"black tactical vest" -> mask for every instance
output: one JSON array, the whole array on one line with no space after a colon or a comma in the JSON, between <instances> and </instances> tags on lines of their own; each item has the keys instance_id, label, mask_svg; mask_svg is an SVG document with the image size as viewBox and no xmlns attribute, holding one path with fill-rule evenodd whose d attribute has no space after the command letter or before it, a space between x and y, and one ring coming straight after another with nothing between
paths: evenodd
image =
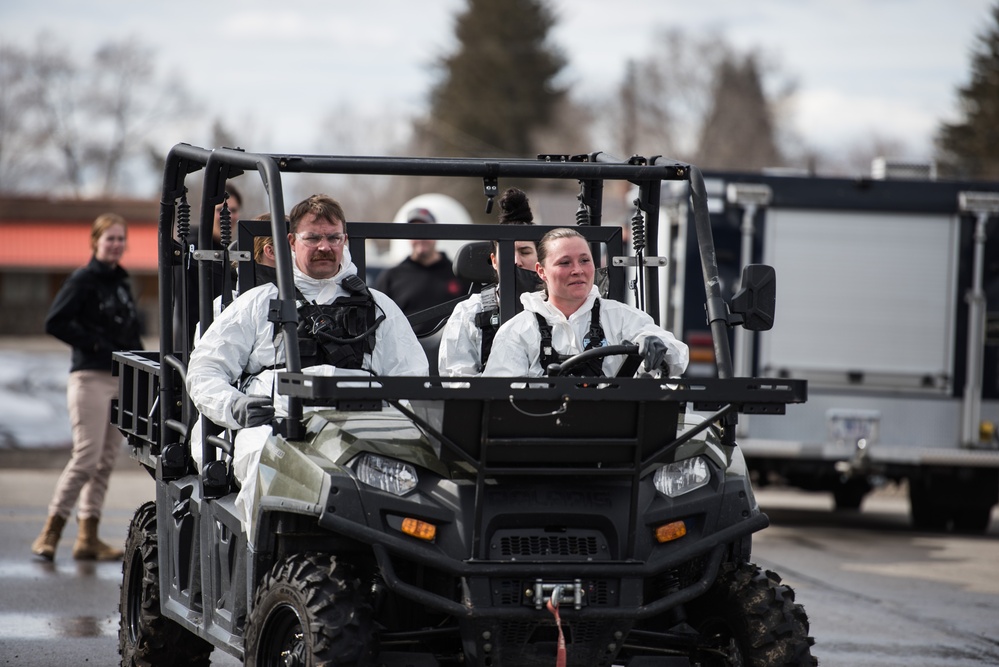
<instances>
[{"instance_id":1,"label":"black tactical vest","mask_svg":"<svg viewBox=\"0 0 999 667\"><path fill-rule=\"evenodd\" d=\"M376 318L374 301L367 289L337 299L331 303L322 305L307 301L301 293L296 290L298 297L298 336L302 368L326 363L340 368L362 369L363 355L374 351L376 327L385 319L384 315Z\"/></svg>"}]
</instances>

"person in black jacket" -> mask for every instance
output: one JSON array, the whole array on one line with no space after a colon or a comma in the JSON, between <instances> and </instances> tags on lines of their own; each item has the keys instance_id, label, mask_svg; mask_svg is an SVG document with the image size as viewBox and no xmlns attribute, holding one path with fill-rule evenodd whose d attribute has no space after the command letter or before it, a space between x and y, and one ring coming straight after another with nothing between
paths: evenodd
<instances>
[{"instance_id":1,"label":"person in black jacket","mask_svg":"<svg viewBox=\"0 0 999 667\"><path fill-rule=\"evenodd\" d=\"M454 276L451 259L436 247L437 241L429 239L410 239L411 254L399 264L380 273L374 286L394 300L407 316L449 301L467 293L470 286L468 282ZM407 223L433 224L437 218L427 208L415 208L407 214ZM438 323L430 322L414 327L415 334L422 336L435 329ZM436 358L437 352L435 345L432 358Z\"/></svg>"},{"instance_id":2,"label":"person in black jacket","mask_svg":"<svg viewBox=\"0 0 999 667\"><path fill-rule=\"evenodd\" d=\"M73 557L80 560L112 560L122 558L123 551L100 541L97 531L110 475L122 442L122 436L110 422L110 401L118 395L118 379L112 376L112 351L141 349L140 326L127 272L118 264L126 247L127 223L117 214L103 214L96 219L91 230L92 258L88 264L72 273L58 293L46 318L45 331L72 346L71 368L67 386L67 399L72 427L73 445L71 458L60 477L48 509L48 520L30 549L37 556L52 561L65 523L78 501L79 530L73 550Z\"/></svg>"}]
</instances>

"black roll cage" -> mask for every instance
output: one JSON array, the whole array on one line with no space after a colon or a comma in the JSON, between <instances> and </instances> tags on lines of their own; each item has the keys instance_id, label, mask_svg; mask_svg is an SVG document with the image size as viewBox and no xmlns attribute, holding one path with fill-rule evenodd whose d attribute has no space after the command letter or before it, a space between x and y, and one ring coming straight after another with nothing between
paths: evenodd
<instances>
[{"instance_id":1,"label":"black roll cage","mask_svg":"<svg viewBox=\"0 0 999 667\"><path fill-rule=\"evenodd\" d=\"M195 247L182 238L179 245L174 235L179 200L186 201L185 179L192 173L204 170L197 248L211 248L214 207L225 200L225 182L248 171L257 171L268 196L270 208L270 234L276 239L285 239L285 204L281 173L310 173L481 178L490 187L504 179L551 179L579 181L581 203L587 207L589 224L575 227L592 243L605 243L610 257L624 253L620 228L600 226L604 180L628 181L639 188L635 202L644 217L644 250L655 255L658 235L660 194L662 181L687 181L702 262L708 320L712 333L719 380L733 377L728 331L728 306L722 298L703 178L696 167L657 156L649 159L634 157L624 162L601 152L576 155L542 155L535 159L327 156L255 153L231 148L207 149L179 143L170 150L165 163L160 210L158 245L159 253L160 349L163 361L177 371L162 374L159 398L163 406L181 407L181 422L166 415L160 424L160 444L170 443L167 430L182 432L194 411L189 399L178 400L177 384L190 357L190 340L176 341L172 327L174 298L173 266L190 264ZM513 252L513 241L538 239L553 226L507 228L497 225L474 225L482 230L472 236L468 225L405 226L350 221L351 252L363 272L364 238L414 238L499 240L501 254ZM287 242L275 242L278 293L277 323L282 329L286 346L288 374L294 376L301 371L290 247ZM640 266L643 303L654 320L659 321L658 283L653 266ZM213 319L211 272L199 269L199 320L205 329ZM289 427L300 428L304 397L295 391L289 394ZM503 321L514 313L515 289L500 289L500 308ZM500 263L500 285L514 285L513 263ZM623 268L608 265L612 280L623 280Z\"/></svg>"}]
</instances>

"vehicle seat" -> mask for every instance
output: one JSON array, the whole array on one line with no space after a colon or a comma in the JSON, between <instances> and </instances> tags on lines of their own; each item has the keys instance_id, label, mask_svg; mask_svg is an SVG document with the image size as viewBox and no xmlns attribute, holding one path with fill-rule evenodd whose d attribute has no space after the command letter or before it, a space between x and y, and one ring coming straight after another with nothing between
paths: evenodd
<instances>
[{"instance_id":1,"label":"vehicle seat","mask_svg":"<svg viewBox=\"0 0 999 667\"><path fill-rule=\"evenodd\" d=\"M490 256L493 251L493 243L488 241L481 241L468 243L461 247L453 261L452 269L455 276L473 284L473 291L478 292L483 285L491 284L497 282L497 277L490 260Z\"/></svg>"}]
</instances>

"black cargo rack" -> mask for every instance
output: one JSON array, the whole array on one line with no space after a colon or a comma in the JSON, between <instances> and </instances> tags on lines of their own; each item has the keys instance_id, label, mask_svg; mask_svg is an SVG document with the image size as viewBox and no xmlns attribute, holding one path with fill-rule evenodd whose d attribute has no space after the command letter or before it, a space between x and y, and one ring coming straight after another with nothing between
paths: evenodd
<instances>
[{"instance_id":1,"label":"black cargo rack","mask_svg":"<svg viewBox=\"0 0 999 667\"><path fill-rule=\"evenodd\" d=\"M786 404L806 402L807 382L803 380L768 378L731 378L722 380L714 378L680 379L620 378L581 379L570 377L521 378L478 377L448 378L337 376L318 376L301 373L281 372L278 379L278 393L303 399L303 404L311 406L335 406L340 403L409 399L433 400L514 398L521 397L528 400L561 400L584 401L632 400L675 402L691 402L697 410L715 409L726 404L735 404L739 412L750 414L780 414Z\"/></svg>"},{"instance_id":2,"label":"black cargo rack","mask_svg":"<svg viewBox=\"0 0 999 667\"><path fill-rule=\"evenodd\" d=\"M480 472L491 463L554 463L591 465L624 464L640 471L666 458L672 450L726 415L738 412L754 414L783 414L787 404L806 401L806 381L796 380L764 380L753 378L736 378L724 380L672 381L643 378L601 378L599 382L568 377L540 378L492 378L328 377L289 372L279 373L278 392L301 399L303 405L333 407L339 410L377 410L389 403L413 418L454 456ZM689 402L697 409L717 411L700 426L676 437L679 419ZM422 416L406 402L437 410L436 421ZM525 435L524 422L530 423L529 435ZM486 457L486 443L494 446Z\"/></svg>"}]
</instances>

